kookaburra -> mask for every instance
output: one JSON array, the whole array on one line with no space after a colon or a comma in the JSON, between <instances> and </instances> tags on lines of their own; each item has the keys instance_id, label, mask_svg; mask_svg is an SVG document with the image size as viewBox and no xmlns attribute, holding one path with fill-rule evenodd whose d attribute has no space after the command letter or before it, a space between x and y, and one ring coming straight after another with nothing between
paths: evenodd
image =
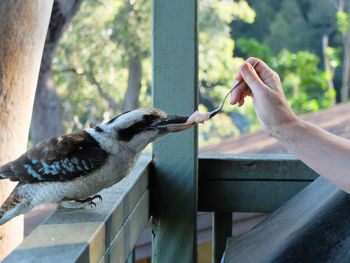
<instances>
[{"instance_id":1,"label":"kookaburra","mask_svg":"<svg viewBox=\"0 0 350 263\"><path fill-rule=\"evenodd\" d=\"M120 115L101 125L75 133L51 138L43 141L23 154L19 158L0 167L0 179L7 179L19 182L8 198L2 205L0 209L0 225L20 214L26 213L36 206L43 203L60 203L64 201L91 202L95 198L101 198L96 193L116 183L128 175L146 145L158 138L168 133L181 131L189 128L198 122L198 118L194 121L188 122L188 117L169 115L155 108L141 108Z\"/></svg>"}]
</instances>

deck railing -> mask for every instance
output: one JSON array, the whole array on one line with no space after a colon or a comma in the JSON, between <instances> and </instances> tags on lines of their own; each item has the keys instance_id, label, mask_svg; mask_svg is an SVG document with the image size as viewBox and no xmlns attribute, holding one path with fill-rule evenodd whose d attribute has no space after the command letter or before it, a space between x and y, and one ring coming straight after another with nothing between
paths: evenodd
<instances>
[{"instance_id":1,"label":"deck railing","mask_svg":"<svg viewBox=\"0 0 350 263\"><path fill-rule=\"evenodd\" d=\"M143 229L148 223L150 216L150 177L154 176L152 165L151 156L147 154L142 156L129 176L120 183L102 192L103 202L97 204L96 208L78 209L59 209L30 234L17 249L12 252L3 262L5 263L30 262L134 262L135 258L132 252ZM214 212L213 229L213 262L219 262L225 247L227 237L231 236L232 222L232 212L272 212L305 187L318 175L294 157L289 155L201 155L199 159L199 169L198 210ZM165 246L172 246L176 241L176 237L169 235ZM162 252L157 250L159 246L153 246L153 254ZM169 262L177 262L175 258L169 258Z\"/></svg>"},{"instance_id":2,"label":"deck railing","mask_svg":"<svg viewBox=\"0 0 350 263\"><path fill-rule=\"evenodd\" d=\"M103 192L104 201L95 208L91 209L71 210L59 209L28 236L20 246L4 260L5 263L14 262L122 262L134 260L132 251L142 230L149 220L151 203L153 220L152 263L175 262L192 263L197 261L197 211L214 211L213 252L213 262L218 262L225 247L226 236L231 236L232 212L245 211L272 211L282 204L313 180L317 175L295 158L288 156L257 155L251 156L203 156L197 159L197 135L196 127L185 132L169 135L154 144L155 167L153 169L150 156L142 158L137 164L131 175L121 183ZM198 0L152 0L152 93L153 105L171 114L188 115L197 109L198 101ZM152 183L148 180L151 174Z\"/></svg>"},{"instance_id":3,"label":"deck railing","mask_svg":"<svg viewBox=\"0 0 350 263\"><path fill-rule=\"evenodd\" d=\"M290 155L276 154L252 154L250 155L201 155L199 159L199 164L198 211L213 211L212 262L219 263L226 246L226 238L232 236L232 212L272 212L278 208L313 181L318 175L299 160Z\"/></svg>"},{"instance_id":4,"label":"deck railing","mask_svg":"<svg viewBox=\"0 0 350 263\"><path fill-rule=\"evenodd\" d=\"M101 192L103 200L100 204L99 200L96 207L81 209L58 209L29 235L2 263L14 263L31 262L35 263L46 262L58 262L63 263L70 262L126 262L129 256L131 262L133 257L132 251L143 229L149 221L150 215L150 201L149 178L151 167L151 159L150 155L143 155L137 163L131 174L118 184Z\"/></svg>"}]
</instances>

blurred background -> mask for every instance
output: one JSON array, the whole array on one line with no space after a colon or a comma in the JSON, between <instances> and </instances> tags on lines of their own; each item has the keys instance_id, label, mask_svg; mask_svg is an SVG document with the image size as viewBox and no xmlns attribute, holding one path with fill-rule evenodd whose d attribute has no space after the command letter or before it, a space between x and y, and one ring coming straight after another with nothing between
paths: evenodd
<instances>
[{"instance_id":1,"label":"blurred background","mask_svg":"<svg viewBox=\"0 0 350 263\"><path fill-rule=\"evenodd\" d=\"M350 33L349 24L350 0L199 0L199 108L201 112L210 111L219 106L232 85L239 65L250 56L258 57L279 73L289 103L297 114L339 135L350 138L349 94L350 80ZM127 110L151 106L151 0L55 0L41 66L32 119L29 147L46 138L72 132L100 124ZM199 127L199 142L200 152L221 153L275 153L284 151L276 143L261 132L250 98L242 108L225 103L224 112ZM210 262L211 216L207 214L198 214L199 262ZM263 219L267 215L234 213L234 234L241 234ZM45 207L26 215L25 229L26 235L54 209ZM150 263L150 228L141 236L136 257Z\"/></svg>"},{"instance_id":2,"label":"blurred background","mask_svg":"<svg viewBox=\"0 0 350 263\"><path fill-rule=\"evenodd\" d=\"M233 83L238 66L251 55L261 58L280 74L289 103L297 114L307 113L330 107L339 102L348 100L350 65L350 40L348 26L348 0L251 0L247 1L217 0L199 0L199 71L200 111L212 110L218 106ZM45 138L94 126L110 119L121 112L135 108L151 106L151 0L92 0L76 1L76 5L71 4L73 0L56 0L50 26L44 54L43 63L40 74L30 136L30 143L35 144ZM243 133L256 131L259 127L251 101L249 99L244 107L230 106L227 102L223 113L199 128L199 147L216 144L227 138L237 137ZM69 12L67 8L76 9Z\"/></svg>"}]
</instances>

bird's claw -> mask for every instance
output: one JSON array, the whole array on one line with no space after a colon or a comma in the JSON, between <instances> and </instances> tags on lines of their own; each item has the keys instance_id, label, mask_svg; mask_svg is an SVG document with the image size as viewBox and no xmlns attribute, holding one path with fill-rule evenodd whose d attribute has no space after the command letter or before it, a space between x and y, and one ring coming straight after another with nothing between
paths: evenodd
<instances>
[{"instance_id":1,"label":"bird's claw","mask_svg":"<svg viewBox=\"0 0 350 263\"><path fill-rule=\"evenodd\" d=\"M91 208L96 207L96 203L92 200L99 199L100 202L104 201L103 200L102 196L98 195L93 195L95 196L90 197L80 200L76 200L76 202L85 203L91 206Z\"/></svg>"}]
</instances>

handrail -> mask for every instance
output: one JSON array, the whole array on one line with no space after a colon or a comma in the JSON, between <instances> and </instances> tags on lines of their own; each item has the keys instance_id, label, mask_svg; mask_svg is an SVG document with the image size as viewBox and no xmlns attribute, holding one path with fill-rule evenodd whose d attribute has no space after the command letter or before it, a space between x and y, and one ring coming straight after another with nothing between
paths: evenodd
<instances>
[{"instance_id":1,"label":"handrail","mask_svg":"<svg viewBox=\"0 0 350 263\"><path fill-rule=\"evenodd\" d=\"M130 175L117 184L108 189L104 190L100 193L103 198L103 203L98 202L96 207L84 209L58 209L29 235L8 257L4 259L3 263L33 262L38 263L43 262L125 262L133 249L143 229L149 221L150 215L150 205L149 176L151 168L151 159L150 155L142 155Z\"/></svg>"},{"instance_id":2,"label":"handrail","mask_svg":"<svg viewBox=\"0 0 350 263\"><path fill-rule=\"evenodd\" d=\"M199 156L198 188L198 210L203 211L209 211L213 212L212 259L213 263L219 263L226 246L226 239L232 236L232 212L271 212L279 207L319 176L313 171L294 156L283 154L249 154L239 155L205 154Z\"/></svg>"},{"instance_id":3,"label":"handrail","mask_svg":"<svg viewBox=\"0 0 350 263\"><path fill-rule=\"evenodd\" d=\"M256 154L234 155L203 154L199 156L198 189L198 211L225 212L271 212L275 210L318 177L318 174L312 170L294 156L283 154Z\"/></svg>"},{"instance_id":4,"label":"handrail","mask_svg":"<svg viewBox=\"0 0 350 263\"><path fill-rule=\"evenodd\" d=\"M150 155L143 155L138 162L130 175L118 184L101 192L103 203L97 203L96 208L78 209L59 209L37 228L3 261L4 263L25 262L125 262L135 246L137 240L150 218L150 198L149 179L152 163ZM213 250L214 262L218 262L225 247L226 237L231 236L232 212L242 211L271 211L314 179L318 175L300 161L291 155L199 155L199 211L214 211L213 230ZM270 190L266 191L266 185L270 186Z\"/></svg>"}]
</instances>

